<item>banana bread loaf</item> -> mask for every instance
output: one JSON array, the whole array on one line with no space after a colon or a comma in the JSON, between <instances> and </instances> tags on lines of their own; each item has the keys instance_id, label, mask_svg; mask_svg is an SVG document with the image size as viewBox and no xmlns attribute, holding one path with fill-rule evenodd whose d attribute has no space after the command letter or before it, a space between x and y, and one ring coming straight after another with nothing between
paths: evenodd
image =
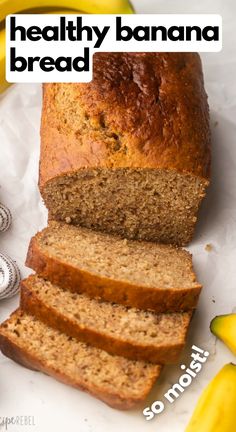
<instances>
[{"instance_id":1,"label":"banana bread loaf","mask_svg":"<svg viewBox=\"0 0 236 432\"><path fill-rule=\"evenodd\" d=\"M94 67L93 82L84 84L44 84L41 133L40 189L51 218L66 222L121 235L127 238L138 239L183 245L188 243L192 237L199 207L209 182L210 154L209 146L210 142L209 121L207 98L204 88L201 62L198 53L97 53L94 57Z\"/></svg>"},{"instance_id":2,"label":"banana bread loaf","mask_svg":"<svg viewBox=\"0 0 236 432\"><path fill-rule=\"evenodd\" d=\"M149 309L158 312L178 312L195 308L202 287L196 280L192 267L191 255L186 251L173 246L123 239L119 237L74 226L52 221L49 226L35 236L31 241L29 248L26 265L34 270L43 277L58 285L75 292L86 293L91 297L96 297L108 301L145 310Z\"/></svg>"},{"instance_id":3,"label":"banana bread loaf","mask_svg":"<svg viewBox=\"0 0 236 432\"><path fill-rule=\"evenodd\" d=\"M46 324L82 341L116 355L120 355L133 360L143 360L148 362L166 364L177 362L186 340L186 336L192 313L190 312L166 314L160 314L127 307L90 298L83 294L72 293L37 276L32 275L23 281L21 285L21 309L35 316Z\"/></svg>"},{"instance_id":4,"label":"banana bread loaf","mask_svg":"<svg viewBox=\"0 0 236 432\"><path fill-rule=\"evenodd\" d=\"M132 361L119 356L112 356L104 351L90 346L49 327L34 317L18 310L6 321L0 327L0 350L8 357L29 368L41 371L65 383L90 393L115 408L122 409L130 409L144 401L161 371L161 366L143 362Z\"/></svg>"}]
</instances>

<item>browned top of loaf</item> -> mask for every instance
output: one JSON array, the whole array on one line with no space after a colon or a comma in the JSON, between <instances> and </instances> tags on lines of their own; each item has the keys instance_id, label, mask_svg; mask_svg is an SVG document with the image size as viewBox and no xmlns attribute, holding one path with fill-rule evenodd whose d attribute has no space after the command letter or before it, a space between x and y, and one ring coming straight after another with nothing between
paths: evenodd
<instances>
[{"instance_id":1,"label":"browned top of loaf","mask_svg":"<svg viewBox=\"0 0 236 432\"><path fill-rule=\"evenodd\" d=\"M40 184L41 188L50 180L63 174L72 173L83 168L117 168L121 167L169 169L202 177L208 179L210 160L209 145L210 139L207 97L204 88L201 62L198 54L194 53L99 53L94 56L94 73L92 82L84 84L44 84L42 124L41 131L42 142L41 147Z\"/></svg>"}]
</instances>

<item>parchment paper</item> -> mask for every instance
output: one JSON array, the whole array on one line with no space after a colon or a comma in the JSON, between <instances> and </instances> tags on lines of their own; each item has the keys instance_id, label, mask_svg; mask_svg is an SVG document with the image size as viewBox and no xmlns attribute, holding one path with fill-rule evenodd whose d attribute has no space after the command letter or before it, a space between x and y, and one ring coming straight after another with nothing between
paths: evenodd
<instances>
[{"instance_id":1,"label":"parchment paper","mask_svg":"<svg viewBox=\"0 0 236 432\"><path fill-rule=\"evenodd\" d=\"M183 432L187 424L199 395L209 381L225 363L236 361L234 356L209 333L209 322L215 315L235 311L236 303L236 125L236 68L235 49L236 43L235 32L236 4L233 0L221 1L200 0L196 2L176 1L138 0L134 2L137 12L158 13L221 13L223 17L223 49L221 53L202 55L206 84L211 112L213 161L212 166L212 183L201 211L200 221L194 241L189 248L193 254L194 263L198 278L204 286L198 308L193 320L187 346L178 366L167 366L144 407L156 400L163 400L164 393L182 374L180 367L181 363L189 364L192 343L210 351L209 359L192 383L173 405L167 404L164 412L148 423L142 415L142 409L130 412L120 412L112 409L86 394L66 386L40 373L29 371L0 355L0 416L31 415L35 417L35 426L9 426L8 430L12 432L28 431L43 432L54 430L58 432L70 431L89 432L119 432L123 430L170 432ZM0 201L11 209L13 216L13 225L9 231L0 235L0 250L7 253L16 260L24 278L30 271L23 266L30 237L46 224L46 212L37 189L39 147L39 132L41 101L41 89L39 85L29 84L12 86L0 99ZM11 299L0 302L0 322L16 308L19 300L17 296ZM204 249L207 244L213 245L211 252Z\"/></svg>"}]
</instances>

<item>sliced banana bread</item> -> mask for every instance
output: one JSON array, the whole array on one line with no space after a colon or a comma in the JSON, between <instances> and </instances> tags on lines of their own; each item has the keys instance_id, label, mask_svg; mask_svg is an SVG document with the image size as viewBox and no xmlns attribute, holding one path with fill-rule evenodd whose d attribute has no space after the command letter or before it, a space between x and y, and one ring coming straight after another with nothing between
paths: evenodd
<instances>
[{"instance_id":1,"label":"sliced banana bread","mask_svg":"<svg viewBox=\"0 0 236 432\"><path fill-rule=\"evenodd\" d=\"M191 240L196 222L198 209L209 183L210 165L210 134L207 98L204 88L201 60L197 53L96 53L93 60L93 80L89 83L50 83L44 85L41 136L40 189L52 218L95 229L117 234L129 238L183 245Z\"/></svg>"},{"instance_id":2,"label":"sliced banana bread","mask_svg":"<svg viewBox=\"0 0 236 432\"><path fill-rule=\"evenodd\" d=\"M181 313L159 314L93 299L83 294L77 294L60 288L37 276L31 276L22 282L21 291L21 308L49 325L74 337L113 354L120 355L134 360L142 360L155 363L175 363L178 359L185 342L192 312Z\"/></svg>"},{"instance_id":3,"label":"sliced banana bread","mask_svg":"<svg viewBox=\"0 0 236 432\"><path fill-rule=\"evenodd\" d=\"M160 373L161 366L148 363L129 360L119 356L113 356L102 350L90 346L49 327L34 317L18 310L0 326L0 350L8 357L29 368L41 371L63 382L88 392L115 408L122 409L129 409L141 403L146 397Z\"/></svg>"},{"instance_id":4,"label":"sliced banana bread","mask_svg":"<svg viewBox=\"0 0 236 432\"><path fill-rule=\"evenodd\" d=\"M115 236L57 222L51 222L49 226L35 236L31 241L28 253L26 264L39 274L52 282L72 291L81 293L85 292L91 297L97 297L107 301L147 310L148 309L158 312L172 312L192 309L196 307L201 288L193 272L191 256L187 251L172 246L139 241L125 240Z\"/></svg>"}]
</instances>

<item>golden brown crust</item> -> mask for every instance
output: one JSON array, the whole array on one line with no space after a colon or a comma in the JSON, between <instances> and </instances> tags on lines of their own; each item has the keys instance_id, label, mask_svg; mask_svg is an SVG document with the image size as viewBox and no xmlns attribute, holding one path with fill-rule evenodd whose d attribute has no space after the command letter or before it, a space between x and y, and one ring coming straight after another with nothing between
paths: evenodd
<instances>
[{"instance_id":1,"label":"golden brown crust","mask_svg":"<svg viewBox=\"0 0 236 432\"><path fill-rule=\"evenodd\" d=\"M37 272L41 276L62 287L78 293L87 293L91 298L96 297L104 300L137 308L146 310L150 309L156 312L177 312L195 309L201 290L201 285L193 282L192 288L163 289L153 288L148 288L144 286L132 284L128 282L111 279L92 274L79 268L47 255L43 251L39 246L37 240L39 234L32 238L30 243L26 261L26 265Z\"/></svg>"},{"instance_id":2,"label":"golden brown crust","mask_svg":"<svg viewBox=\"0 0 236 432\"><path fill-rule=\"evenodd\" d=\"M92 82L84 84L44 84L41 133L40 187L42 192L47 182L61 175L70 174L85 168L116 168L120 167L166 169L194 175L209 180L210 160L210 139L208 107L199 55L195 53L99 53L94 56L94 73Z\"/></svg>"},{"instance_id":3,"label":"golden brown crust","mask_svg":"<svg viewBox=\"0 0 236 432\"><path fill-rule=\"evenodd\" d=\"M165 345L159 346L151 345L142 344L142 341L136 341L135 346L133 343L116 338L104 333L97 331L75 322L67 317L62 313L39 299L39 298L30 288L31 283L33 283L33 278L29 277L21 282L21 309L30 314L35 316L46 324L79 340L106 351L111 354L118 355L134 360L143 360L147 362L166 364L176 363L180 355L186 341L186 336L191 317L191 312L187 314L183 319L182 328L183 339L177 344L169 343L172 341L164 341Z\"/></svg>"},{"instance_id":4,"label":"golden brown crust","mask_svg":"<svg viewBox=\"0 0 236 432\"><path fill-rule=\"evenodd\" d=\"M103 401L110 406L117 409L126 410L139 406L145 399L151 387L155 382L161 370L160 366L159 372L153 377L152 384L150 381L150 387L147 387L146 392L139 396L139 398L131 398L129 399L117 394L114 388L114 393L108 393L107 390L102 391L101 388L97 388L96 385L89 385L88 383L86 388L79 380L76 382L66 375L57 370L52 364L47 364L26 350L21 349L20 345L18 345L5 334L4 329L0 329L0 348L3 354L23 366L33 370L37 370L53 377L63 383L84 391ZM18 312L17 310L14 314Z\"/></svg>"}]
</instances>

